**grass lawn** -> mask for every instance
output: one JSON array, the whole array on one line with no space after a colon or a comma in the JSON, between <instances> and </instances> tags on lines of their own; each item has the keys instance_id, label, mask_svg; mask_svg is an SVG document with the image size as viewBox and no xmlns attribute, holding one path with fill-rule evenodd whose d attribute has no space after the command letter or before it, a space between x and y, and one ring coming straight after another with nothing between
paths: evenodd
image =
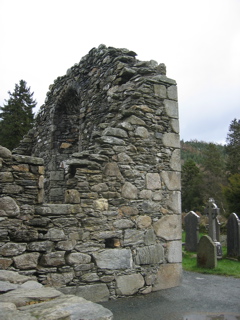
<instances>
[{"instance_id":1,"label":"grass lawn","mask_svg":"<svg viewBox=\"0 0 240 320\"><path fill-rule=\"evenodd\" d=\"M235 260L231 260L227 258L227 251L226 247L222 247L223 253L223 259L217 261L217 267L213 269L201 268L197 267L197 253L189 252L185 251L184 245L183 247L183 260L182 265L184 270L202 273L209 274L221 275L226 276L231 276L235 277L240 278L240 261Z\"/></svg>"}]
</instances>

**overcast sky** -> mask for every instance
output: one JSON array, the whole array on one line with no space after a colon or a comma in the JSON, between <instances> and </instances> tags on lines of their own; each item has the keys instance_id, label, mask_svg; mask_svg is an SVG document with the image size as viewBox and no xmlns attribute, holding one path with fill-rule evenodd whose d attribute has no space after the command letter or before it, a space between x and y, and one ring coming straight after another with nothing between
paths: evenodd
<instances>
[{"instance_id":1,"label":"overcast sky","mask_svg":"<svg viewBox=\"0 0 240 320\"><path fill-rule=\"evenodd\" d=\"M159 63L165 63L167 67L167 76L176 80L178 85L180 124L180 131L181 139L187 141L196 139L202 141L224 143L228 132L231 121L235 118L240 119L240 0L112 0L0 0L0 107L9 98L8 91L13 92L15 85L22 79L26 81L38 103L38 108L43 104L49 87L57 77L65 74L68 69L76 63L93 48L102 44L119 48L125 48L135 51L139 60L155 60Z\"/></svg>"}]
</instances>

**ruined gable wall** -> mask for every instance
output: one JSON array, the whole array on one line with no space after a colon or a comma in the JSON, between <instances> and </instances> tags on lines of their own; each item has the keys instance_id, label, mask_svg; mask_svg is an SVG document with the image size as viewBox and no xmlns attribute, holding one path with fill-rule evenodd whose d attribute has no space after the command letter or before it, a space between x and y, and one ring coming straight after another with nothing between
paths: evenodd
<instances>
[{"instance_id":1,"label":"ruined gable wall","mask_svg":"<svg viewBox=\"0 0 240 320\"><path fill-rule=\"evenodd\" d=\"M124 49L107 48L102 45L97 49L93 49L77 64L68 70L66 75L57 79L50 87L45 104L41 109L37 117L36 125L15 152L21 154L27 154L43 158L46 166L46 201L59 202L64 202L64 190L62 162L68 159L72 153L87 150L96 144L97 139L101 136L103 130L109 126L116 127L118 118L123 120L129 115L147 114L148 118L145 126L151 128L159 144L163 144L164 139L171 139L172 147L179 148L178 125L177 89L175 81L167 78L164 74L164 69L154 61L146 62L137 60L134 52ZM169 159L169 154L164 151L158 159L164 166ZM148 112L140 109L144 105L150 108L154 106L158 110ZM134 139L141 139L141 132L139 138L135 134L128 139L130 145ZM153 139L150 134L147 140L151 144ZM167 137L166 133L170 133Z\"/></svg>"},{"instance_id":2,"label":"ruined gable wall","mask_svg":"<svg viewBox=\"0 0 240 320\"><path fill-rule=\"evenodd\" d=\"M125 49L118 49L101 47L92 50L76 65L71 68L64 77L58 78L50 88L46 103L41 109L34 129L28 134L15 152L44 158L45 167L45 204L35 206L35 212L29 227L37 231L38 238L30 242L21 256L26 253L39 253L34 272L42 283L66 287L67 292L83 293L85 287L88 292L99 290L107 296L130 295L139 291L145 293L179 284L181 277L180 152L178 121L177 88L175 81L166 77L163 66L153 61L143 62L137 60L134 53ZM10 267L28 271L31 266L23 267L15 262L16 257Z\"/></svg>"}]
</instances>

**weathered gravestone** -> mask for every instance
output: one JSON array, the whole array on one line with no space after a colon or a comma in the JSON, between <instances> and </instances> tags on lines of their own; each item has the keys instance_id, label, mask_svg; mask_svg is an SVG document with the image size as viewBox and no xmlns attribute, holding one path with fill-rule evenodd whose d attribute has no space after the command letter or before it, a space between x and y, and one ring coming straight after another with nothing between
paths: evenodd
<instances>
[{"instance_id":1,"label":"weathered gravestone","mask_svg":"<svg viewBox=\"0 0 240 320\"><path fill-rule=\"evenodd\" d=\"M214 243L216 247L217 253L217 258L220 259L222 258L222 249L220 241L220 224L217 218L217 214L218 215L220 210L219 209L215 203L215 200L212 198L210 198L207 205L205 209L205 214L209 215L208 216L208 220L209 224L208 233L209 237L211 238Z\"/></svg>"},{"instance_id":2,"label":"weathered gravestone","mask_svg":"<svg viewBox=\"0 0 240 320\"><path fill-rule=\"evenodd\" d=\"M228 256L240 258L240 221L237 216L236 213L232 213L229 217L227 224L227 254Z\"/></svg>"},{"instance_id":3,"label":"weathered gravestone","mask_svg":"<svg viewBox=\"0 0 240 320\"><path fill-rule=\"evenodd\" d=\"M207 268L215 268L217 265L217 255L216 251L217 251L215 243L212 240L209 236L202 236L199 242L197 252L197 265L198 267Z\"/></svg>"},{"instance_id":4,"label":"weathered gravestone","mask_svg":"<svg viewBox=\"0 0 240 320\"><path fill-rule=\"evenodd\" d=\"M195 252L197 251L197 246L199 239L199 221L200 217L193 211L190 211L185 217L184 219L186 236L185 243L185 247L186 251Z\"/></svg>"}]
</instances>

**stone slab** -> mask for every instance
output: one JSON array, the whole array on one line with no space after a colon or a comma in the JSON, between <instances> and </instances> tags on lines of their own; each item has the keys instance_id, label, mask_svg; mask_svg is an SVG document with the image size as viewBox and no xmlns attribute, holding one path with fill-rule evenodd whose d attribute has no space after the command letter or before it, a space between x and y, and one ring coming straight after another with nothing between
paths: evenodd
<instances>
[{"instance_id":1,"label":"stone slab","mask_svg":"<svg viewBox=\"0 0 240 320\"><path fill-rule=\"evenodd\" d=\"M146 176L146 188L152 190L161 189L161 182L160 175L157 173L147 173Z\"/></svg>"},{"instance_id":2,"label":"stone slab","mask_svg":"<svg viewBox=\"0 0 240 320\"><path fill-rule=\"evenodd\" d=\"M177 86L172 86L174 85L170 86L167 88L167 94L169 99L173 100L177 100L178 96L177 90Z\"/></svg>"},{"instance_id":3,"label":"stone slab","mask_svg":"<svg viewBox=\"0 0 240 320\"><path fill-rule=\"evenodd\" d=\"M180 285L182 280L182 265L179 263L175 263L171 264L162 264L159 269L157 275L156 280L153 286L153 291L156 291L169 288L175 287Z\"/></svg>"},{"instance_id":4,"label":"stone slab","mask_svg":"<svg viewBox=\"0 0 240 320\"><path fill-rule=\"evenodd\" d=\"M103 250L96 253L93 253L93 256L96 261L96 263L99 268L106 269L127 269L132 267L132 257L131 250L127 249L106 249L108 250Z\"/></svg>"},{"instance_id":5,"label":"stone slab","mask_svg":"<svg viewBox=\"0 0 240 320\"><path fill-rule=\"evenodd\" d=\"M182 241L180 240L176 241L171 241L167 243L167 261L170 263L181 263L182 261Z\"/></svg>"},{"instance_id":6,"label":"stone slab","mask_svg":"<svg viewBox=\"0 0 240 320\"><path fill-rule=\"evenodd\" d=\"M0 293L6 293L6 292L14 290L18 288L18 285L16 284L11 283L8 281L0 281Z\"/></svg>"},{"instance_id":7,"label":"stone slab","mask_svg":"<svg viewBox=\"0 0 240 320\"><path fill-rule=\"evenodd\" d=\"M109 291L106 284L104 283L96 283L98 284L93 284L82 286L70 286L59 288L57 289L60 291L65 294L70 295L75 295L91 301L94 302L99 302L108 301L109 297Z\"/></svg>"},{"instance_id":8,"label":"stone slab","mask_svg":"<svg viewBox=\"0 0 240 320\"><path fill-rule=\"evenodd\" d=\"M76 295L79 296L80 296L88 300L90 300L94 302L98 302L107 301L109 298L109 291L106 284L102 283L103 284L99 284L87 285L82 287L78 287L76 291Z\"/></svg>"},{"instance_id":9,"label":"stone slab","mask_svg":"<svg viewBox=\"0 0 240 320\"><path fill-rule=\"evenodd\" d=\"M135 294L138 290L144 286L144 280L141 274L133 274L129 275L125 275L116 277L116 284L117 288L116 289L116 293L122 295L131 295Z\"/></svg>"},{"instance_id":10,"label":"stone slab","mask_svg":"<svg viewBox=\"0 0 240 320\"><path fill-rule=\"evenodd\" d=\"M172 191L172 190L176 191L181 189L181 176L180 172L166 171L162 171L161 174L162 179L164 182L167 188Z\"/></svg>"},{"instance_id":11,"label":"stone slab","mask_svg":"<svg viewBox=\"0 0 240 320\"><path fill-rule=\"evenodd\" d=\"M182 236L181 217L180 215L166 215L168 216L164 216L157 221L153 225L154 230L157 235L158 236L165 239L166 240L180 240Z\"/></svg>"},{"instance_id":12,"label":"stone slab","mask_svg":"<svg viewBox=\"0 0 240 320\"><path fill-rule=\"evenodd\" d=\"M2 315L1 320L17 320L21 319L28 320L35 320L39 319L50 320L69 319L74 320L113 320L113 315L111 311L98 304L88 301L83 298L71 295L67 295L44 303L34 304L28 306L22 307L17 311L5 311Z\"/></svg>"},{"instance_id":13,"label":"stone slab","mask_svg":"<svg viewBox=\"0 0 240 320\"><path fill-rule=\"evenodd\" d=\"M1 198L0 199L0 216L6 216L11 217L18 216L20 212L20 210L15 200L12 198L8 196L6 196Z\"/></svg>"},{"instance_id":14,"label":"stone slab","mask_svg":"<svg viewBox=\"0 0 240 320\"><path fill-rule=\"evenodd\" d=\"M0 270L0 280L3 281L9 281L11 283L18 284L22 284L26 282L31 280L35 280L37 278L33 276L26 276L18 274L17 272L5 270Z\"/></svg>"},{"instance_id":15,"label":"stone slab","mask_svg":"<svg viewBox=\"0 0 240 320\"><path fill-rule=\"evenodd\" d=\"M177 214L181 214L181 192L179 191L169 191L169 199L167 201L167 205L173 212L173 213Z\"/></svg>"},{"instance_id":16,"label":"stone slab","mask_svg":"<svg viewBox=\"0 0 240 320\"><path fill-rule=\"evenodd\" d=\"M8 149L2 146L0 146L0 157L4 159L7 158L11 158L12 156L12 152Z\"/></svg>"},{"instance_id":17,"label":"stone slab","mask_svg":"<svg viewBox=\"0 0 240 320\"><path fill-rule=\"evenodd\" d=\"M181 154L180 149L175 149L172 154L170 162L171 169L175 171L181 171Z\"/></svg>"},{"instance_id":18,"label":"stone slab","mask_svg":"<svg viewBox=\"0 0 240 320\"><path fill-rule=\"evenodd\" d=\"M163 245L157 244L155 245L153 245L141 247L137 249L137 255L136 253L135 263L138 264L143 265L150 264L159 264L163 262L164 254L164 250L162 246Z\"/></svg>"},{"instance_id":19,"label":"stone slab","mask_svg":"<svg viewBox=\"0 0 240 320\"><path fill-rule=\"evenodd\" d=\"M34 253L27 253L14 257L13 258L15 264L18 269L32 269L36 268L38 263L38 259L40 255L40 253L36 252L32 252Z\"/></svg>"},{"instance_id":20,"label":"stone slab","mask_svg":"<svg viewBox=\"0 0 240 320\"><path fill-rule=\"evenodd\" d=\"M124 246L137 246L143 244L144 240L144 231L140 230L132 229L128 229L125 231L124 238Z\"/></svg>"},{"instance_id":21,"label":"stone slab","mask_svg":"<svg viewBox=\"0 0 240 320\"><path fill-rule=\"evenodd\" d=\"M178 118L178 103L175 101L165 99L164 102L165 109L168 116L174 118Z\"/></svg>"},{"instance_id":22,"label":"stone slab","mask_svg":"<svg viewBox=\"0 0 240 320\"><path fill-rule=\"evenodd\" d=\"M20 163L24 163L36 165L44 165L44 160L41 158L29 156L21 155L14 155L13 158Z\"/></svg>"},{"instance_id":23,"label":"stone slab","mask_svg":"<svg viewBox=\"0 0 240 320\"><path fill-rule=\"evenodd\" d=\"M63 294L61 292L49 287L44 287L42 288L34 289L30 289L26 290L26 288L22 288L7 292L7 293L0 295L0 302L10 302L14 303L17 307L23 306L27 304L32 301L41 302L58 297Z\"/></svg>"},{"instance_id":24,"label":"stone slab","mask_svg":"<svg viewBox=\"0 0 240 320\"><path fill-rule=\"evenodd\" d=\"M164 133L163 136L163 144L167 147L180 148L180 139L178 134L172 133Z\"/></svg>"}]
</instances>

